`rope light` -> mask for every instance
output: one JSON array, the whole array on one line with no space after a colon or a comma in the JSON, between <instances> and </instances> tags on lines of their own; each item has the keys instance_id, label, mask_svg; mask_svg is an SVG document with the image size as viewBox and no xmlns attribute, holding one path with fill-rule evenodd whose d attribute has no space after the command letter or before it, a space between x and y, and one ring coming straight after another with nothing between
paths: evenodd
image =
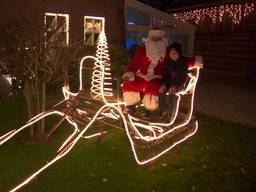
<instances>
[{"instance_id":1,"label":"rope light","mask_svg":"<svg viewBox=\"0 0 256 192\"><path fill-rule=\"evenodd\" d=\"M181 20L184 22L190 21L195 23L198 24L198 23L206 18L210 18L213 23L220 22L222 22L225 15L229 16L234 24L240 24L242 20L243 19L247 17L253 12L255 11L255 4L253 3L243 3L239 4L231 4L223 5L212 7L207 8L197 9L190 11L184 11L180 13L176 13L170 14L177 19Z\"/></svg>"}]
</instances>

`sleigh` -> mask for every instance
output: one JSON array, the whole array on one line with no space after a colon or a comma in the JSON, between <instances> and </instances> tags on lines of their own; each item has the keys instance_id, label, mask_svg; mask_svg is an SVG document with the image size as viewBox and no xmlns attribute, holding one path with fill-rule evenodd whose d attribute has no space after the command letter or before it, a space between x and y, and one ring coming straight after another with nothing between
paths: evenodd
<instances>
[{"instance_id":1,"label":"sleigh","mask_svg":"<svg viewBox=\"0 0 256 192\"><path fill-rule=\"evenodd\" d=\"M100 38L103 42L98 48L96 57L90 56L86 56L81 59L79 69L79 90L76 92L71 92L67 86L62 88L64 99L55 105L48 111L39 114L31 119L23 126L17 129L12 130L4 135L0 137L0 145L2 145L18 133L41 120L52 115L59 116L59 120L48 132L47 137L50 137L54 132L65 120L71 124L73 128L72 134L62 143L55 156L42 167L35 172L10 191L16 191L36 177L40 173L60 159L69 153L80 139L89 139L97 136L99 140L108 133L116 129L124 132L128 138L134 158L139 165L146 164L152 162L170 150L177 145L183 142L195 134L198 128L198 123L196 119L193 115L193 106L195 89L198 79L201 66L192 64L189 67L188 78L183 89L176 94L176 100L173 112L168 122L161 122L154 120L144 119L133 114L123 113L123 108L126 106L119 94L120 93L113 94L110 89L106 89L107 81L110 79L105 77L109 72L109 61L107 53L107 46L104 42L105 35L101 33ZM88 77L87 73L92 73L92 84L86 86L86 82L84 81L84 77ZM88 65L93 61L93 66Z\"/></svg>"}]
</instances>

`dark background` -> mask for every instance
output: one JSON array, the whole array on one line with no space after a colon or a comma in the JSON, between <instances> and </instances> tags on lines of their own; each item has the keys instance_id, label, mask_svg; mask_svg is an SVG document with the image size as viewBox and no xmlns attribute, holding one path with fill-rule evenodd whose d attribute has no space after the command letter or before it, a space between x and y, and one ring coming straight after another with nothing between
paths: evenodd
<instances>
[{"instance_id":1,"label":"dark background","mask_svg":"<svg viewBox=\"0 0 256 192\"><path fill-rule=\"evenodd\" d=\"M199 5L204 5L216 3L226 2L230 2L232 1L222 0L139 0L139 1L144 3L161 10L166 10L179 8L184 7L194 6ZM244 2L242 1L234 0L231 2Z\"/></svg>"}]
</instances>

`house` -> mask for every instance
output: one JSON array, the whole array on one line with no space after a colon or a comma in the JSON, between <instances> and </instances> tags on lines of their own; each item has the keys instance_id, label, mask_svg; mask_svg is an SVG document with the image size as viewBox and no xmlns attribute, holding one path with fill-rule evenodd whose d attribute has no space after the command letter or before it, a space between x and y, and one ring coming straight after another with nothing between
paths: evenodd
<instances>
[{"instance_id":1,"label":"house","mask_svg":"<svg viewBox=\"0 0 256 192\"><path fill-rule=\"evenodd\" d=\"M94 44L100 31L105 27L108 38L111 43L123 44L124 40L124 1L114 0L104 1L100 0L36 0L32 1L24 0L1 0L0 11L1 9L0 22L4 22L5 20L16 19L29 23L34 26L42 28L46 25L46 35L49 35L53 30L60 29L63 37L63 43L68 44L78 40L83 40L85 44Z\"/></svg>"},{"instance_id":2,"label":"house","mask_svg":"<svg viewBox=\"0 0 256 192\"><path fill-rule=\"evenodd\" d=\"M57 0L36 0L32 1L22 0L1 0L1 4L0 9L1 13L0 18L0 22L3 22L7 20L14 19L28 23L32 26L36 26L45 30L45 34L47 38L51 38L52 33L57 30L59 32L61 40L64 46L76 41L83 41L85 45L94 45L96 42L100 31L105 30L109 43L124 45L128 48L135 44L140 44L147 35L147 31L154 25L159 26L166 30L170 41L180 41L184 46L184 52L191 54L193 50L195 27L190 24L184 23L165 13L139 2L135 0L109 0L105 1L99 0L67 0L63 1Z\"/></svg>"}]
</instances>

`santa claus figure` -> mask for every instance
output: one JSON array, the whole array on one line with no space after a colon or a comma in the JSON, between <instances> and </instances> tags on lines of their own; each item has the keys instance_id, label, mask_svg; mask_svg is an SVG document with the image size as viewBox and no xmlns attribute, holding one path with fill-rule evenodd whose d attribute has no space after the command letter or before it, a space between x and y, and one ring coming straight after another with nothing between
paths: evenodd
<instances>
[{"instance_id":1,"label":"santa claus figure","mask_svg":"<svg viewBox=\"0 0 256 192\"><path fill-rule=\"evenodd\" d=\"M158 100L159 89L161 85L161 77L164 64L166 60L166 55L168 43L165 32L160 29L155 28L150 30L146 39L144 46L139 46L136 50L136 52L130 64L129 64L126 72L123 76L124 83L122 88L123 92L123 98L128 107L134 106L141 101L140 92L144 94L142 101L146 110L153 111L159 107Z\"/></svg>"}]
</instances>

